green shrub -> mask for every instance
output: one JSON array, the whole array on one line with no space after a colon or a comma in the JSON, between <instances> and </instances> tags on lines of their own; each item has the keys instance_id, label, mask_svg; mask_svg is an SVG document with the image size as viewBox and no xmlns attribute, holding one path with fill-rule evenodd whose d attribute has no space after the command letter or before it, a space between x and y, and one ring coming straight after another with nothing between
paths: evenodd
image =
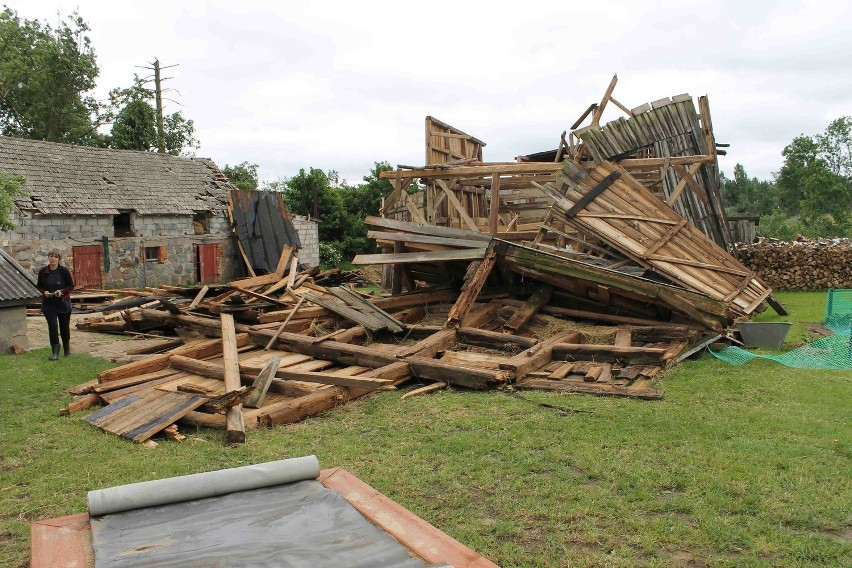
<instances>
[{"instance_id":1,"label":"green shrub","mask_svg":"<svg viewBox=\"0 0 852 568\"><path fill-rule=\"evenodd\" d=\"M320 259L320 265L324 268L338 268L343 261L343 253L340 246L340 243L320 243L319 247Z\"/></svg>"}]
</instances>

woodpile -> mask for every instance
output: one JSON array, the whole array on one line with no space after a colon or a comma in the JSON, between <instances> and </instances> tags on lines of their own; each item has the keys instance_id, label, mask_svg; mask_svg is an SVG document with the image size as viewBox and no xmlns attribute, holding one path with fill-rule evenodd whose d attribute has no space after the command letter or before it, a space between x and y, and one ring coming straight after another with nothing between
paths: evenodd
<instances>
[{"instance_id":1,"label":"woodpile","mask_svg":"<svg viewBox=\"0 0 852 568\"><path fill-rule=\"evenodd\" d=\"M550 306L550 300L562 294L549 285L492 293L485 286L498 260L506 256L491 242L482 253L484 260L468 264L461 290L430 287L404 294L371 299L347 284L319 286L313 277L329 277L316 270L298 271L296 262L280 263L288 272L258 276L230 283L227 292L207 299L200 291L190 302L161 302L155 307L135 307L141 320L167 326L199 336L175 348L100 373L97 378L70 389L77 398L61 412L66 415L100 404L106 405L84 419L92 425L135 442L145 442L158 432L177 440L176 422L225 429L227 444L241 443L252 429L296 422L372 392L394 389L408 380L477 389L504 388L534 388L655 400L662 397L662 391L652 383L655 376L701 335L700 325L610 315L601 327L596 320L600 314Z\"/></svg>"},{"instance_id":2,"label":"woodpile","mask_svg":"<svg viewBox=\"0 0 852 568\"><path fill-rule=\"evenodd\" d=\"M736 252L742 262L774 288L790 290L809 290L835 288L852 288L852 239L801 238L795 241L787 242L771 239L761 239L758 243L736 245Z\"/></svg>"}]
</instances>

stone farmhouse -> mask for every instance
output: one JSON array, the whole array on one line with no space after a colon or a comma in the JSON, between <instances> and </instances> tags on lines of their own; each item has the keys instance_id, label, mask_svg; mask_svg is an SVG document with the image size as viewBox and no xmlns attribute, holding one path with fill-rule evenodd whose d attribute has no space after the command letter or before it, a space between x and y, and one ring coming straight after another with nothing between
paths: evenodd
<instances>
[{"instance_id":1,"label":"stone farmhouse","mask_svg":"<svg viewBox=\"0 0 852 568\"><path fill-rule=\"evenodd\" d=\"M235 279L244 273L243 263L229 214L229 192L236 190L211 160L205 158L181 157L145 152L94 148L0 136L0 171L23 175L28 196L18 200L10 218L18 227L0 235L3 248L23 266L34 273L47 262L47 253L54 247L63 251L63 262L72 272L78 288L133 288L223 282ZM304 242L311 243L318 258L317 228L315 222L298 218L293 221ZM300 257L301 262L319 262L306 250Z\"/></svg>"}]
</instances>

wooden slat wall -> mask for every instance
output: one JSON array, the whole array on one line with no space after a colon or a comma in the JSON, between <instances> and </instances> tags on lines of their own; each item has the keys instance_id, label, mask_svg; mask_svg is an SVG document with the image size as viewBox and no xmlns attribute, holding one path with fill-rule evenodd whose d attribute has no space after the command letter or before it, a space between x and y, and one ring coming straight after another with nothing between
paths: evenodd
<instances>
[{"instance_id":1,"label":"wooden slat wall","mask_svg":"<svg viewBox=\"0 0 852 568\"><path fill-rule=\"evenodd\" d=\"M604 162L587 174L581 167L566 161L559 186L549 186L556 198L555 208L563 215L608 176L617 172L621 175L575 215L567 218L567 222L582 231L595 234L640 264L656 271L688 289L700 292L729 304L731 310L738 315L750 314L758 308L771 290L761 279L684 219L616 164ZM565 198L558 198L560 192Z\"/></svg>"},{"instance_id":2,"label":"wooden slat wall","mask_svg":"<svg viewBox=\"0 0 852 568\"><path fill-rule=\"evenodd\" d=\"M712 160L704 162L693 177L706 196L704 200L689 188L681 193L671 206L720 246L727 249L730 243L730 236L726 225L719 189L718 167L715 158L715 142L712 138L712 129L707 136L702 120L709 122L709 105L706 110L706 117L697 115L692 98L688 95L678 95L671 98L665 98L633 109L631 118L620 118L601 126L593 125L574 131L596 163L633 156L638 152L653 157L712 156ZM658 176L641 179L647 186L657 186L661 177L663 194L666 199L675 191L682 178L672 167L662 167Z\"/></svg>"}]
</instances>

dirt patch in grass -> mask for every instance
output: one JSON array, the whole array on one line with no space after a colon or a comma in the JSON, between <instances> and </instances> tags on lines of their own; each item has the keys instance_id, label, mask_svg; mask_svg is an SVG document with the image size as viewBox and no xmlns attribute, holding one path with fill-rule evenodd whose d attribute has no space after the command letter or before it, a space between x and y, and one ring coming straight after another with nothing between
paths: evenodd
<instances>
[{"instance_id":1,"label":"dirt patch in grass","mask_svg":"<svg viewBox=\"0 0 852 568\"><path fill-rule=\"evenodd\" d=\"M85 318L90 318L94 314L71 314L71 339L70 343L72 353L83 353L110 360L125 356L128 350L156 345L165 342L161 339L147 338L136 336L80 331L76 329L76 323ZM49 347L49 340L46 320L41 316L28 316L27 321L27 332L29 344L31 350Z\"/></svg>"}]
</instances>

